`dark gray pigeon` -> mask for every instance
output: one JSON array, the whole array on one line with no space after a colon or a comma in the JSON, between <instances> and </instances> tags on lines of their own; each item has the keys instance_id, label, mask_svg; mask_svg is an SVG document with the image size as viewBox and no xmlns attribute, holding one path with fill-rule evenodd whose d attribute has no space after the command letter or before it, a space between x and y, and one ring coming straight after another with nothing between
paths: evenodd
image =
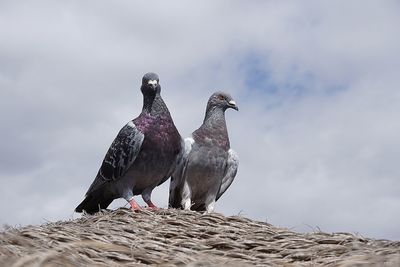
<instances>
[{"instance_id":1,"label":"dark gray pigeon","mask_svg":"<svg viewBox=\"0 0 400 267\"><path fill-rule=\"evenodd\" d=\"M185 139L185 143L180 160L174 173L171 179L169 201L169 207L176 208L190 209L198 211L205 211L208 213L213 211L215 203L227 189L231 184L236 175L239 161L236 153L231 149L225 119L225 110L228 108L238 109L231 96L225 93L217 92L210 97L208 102L204 121L200 128L193 132L191 137Z\"/></svg>"},{"instance_id":2,"label":"dark gray pigeon","mask_svg":"<svg viewBox=\"0 0 400 267\"><path fill-rule=\"evenodd\" d=\"M160 94L161 89L158 75L154 73L146 73L142 80L141 91L144 98L142 111L139 116L126 124L120 131L108 150L96 177L86 194L85 198L75 211L80 212L94 213L109 206L114 199L123 198L130 203L132 211L140 209L133 196L141 194L144 201L152 208L156 208L151 199L152 190L170 177L175 166L183 143L166 106Z\"/></svg>"}]
</instances>

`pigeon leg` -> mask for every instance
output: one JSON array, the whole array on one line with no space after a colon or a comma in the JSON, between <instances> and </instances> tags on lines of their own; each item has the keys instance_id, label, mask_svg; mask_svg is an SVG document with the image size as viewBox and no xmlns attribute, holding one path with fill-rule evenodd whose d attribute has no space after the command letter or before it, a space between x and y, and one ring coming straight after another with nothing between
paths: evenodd
<instances>
[{"instance_id":1,"label":"pigeon leg","mask_svg":"<svg viewBox=\"0 0 400 267\"><path fill-rule=\"evenodd\" d=\"M131 210L135 212L141 210L141 208L140 207L134 199L133 197L128 201L131 206Z\"/></svg>"},{"instance_id":2,"label":"pigeon leg","mask_svg":"<svg viewBox=\"0 0 400 267\"><path fill-rule=\"evenodd\" d=\"M141 208L134 199L134 196L131 189L130 191L128 188L124 188L123 194L123 198L130 204L131 208L131 210L135 212L141 210Z\"/></svg>"},{"instance_id":3,"label":"pigeon leg","mask_svg":"<svg viewBox=\"0 0 400 267\"><path fill-rule=\"evenodd\" d=\"M152 209L158 209L158 207L151 201L151 197L152 189L145 189L142 194L142 196L143 200L147 203L149 208Z\"/></svg>"},{"instance_id":4,"label":"pigeon leg","mask_svg":"<svg viewBox=\"0 0 400 267\"><path fill-rule=\"evenodd\" d=\"M152 209L158 209L158 207L153 203L152 202L150 199L148 202L145 203L147 203L149 208Z\"/></svg>"},{"instance_id":5,"label":"pigeon leg","mask_svg":"<svg viewBox=\"0 0 400 267\"><path fill-rule=\"evenodd\" d=\"M209 214L213 212L215 203L215 201L213 201L207 205L206 208L205 214Z\"/></svg>"},{"instance_id":6,"label":"pigeon leg","mask_svg":"<svg viewBox=\"0 0 400 267\"><path fill-rule=\"evenodd\" d=\"M182 197L181 206L182 206L184 210L190 210L192 205L191 196L191 191L189 186L187 182L188 181L185 181L183 186Z\"/></svg>"},{"instance_id":7,"label":"pigeon leg","mask_svg":"<svg viewBox=\"0 0 400 267\"><path fill-rule=\"evenodd\" d=\"M191 200L192 199L189 198L185 199L183 202L182 200L183 204L183 206L182 204L184 210L190 210L191 206L192 206L191 204Z\"/></svg>"}]
</instances>

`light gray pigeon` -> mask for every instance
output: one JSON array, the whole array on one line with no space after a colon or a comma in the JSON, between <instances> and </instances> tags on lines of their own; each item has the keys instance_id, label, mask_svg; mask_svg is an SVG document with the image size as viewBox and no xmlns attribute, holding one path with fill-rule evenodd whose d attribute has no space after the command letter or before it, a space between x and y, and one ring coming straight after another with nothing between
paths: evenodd
<instances>
[{"instance_id":1,"label":"light gray pigeon","mask_svg":"<svg viewBox=\"0 0 400 267\"><path fill-rule=\"evenodd\" d=\"M176 169L171 178L169 201L169 207L176 208L190 209L198 211L205 211L208 213L213 211L215 203L227 189L230 186L236 175L239 161L236 153L231 149L225 119L225 110L228 108L238 109L231 96L222 92L216 92L210 97L208 102L204 121L200 128L193 132L191 137L186 138L182 154Z\"/></svg>"},{"instance_id":2,"label":"light gray pigeon","mask_svg":"<svg viewBox=\"0 0 400 267\"><path fill-rule=\"evenodd\" d=\"M96 177L86 194L85 198L75 211L80 212L94 213L109 206L114 199L123 198L129 202L132 210L141 209L134 199L134 195L141 195L150 208L156 208L151 199L152 190L170 177L175 167L183 142L174 124L167 107L160 95L161 88L158 75L154 73L146 73L142 80L141 91L143 95L143 109L139 116L126 124L120 131L108 150Z\"/></svg>"}]
</instances>

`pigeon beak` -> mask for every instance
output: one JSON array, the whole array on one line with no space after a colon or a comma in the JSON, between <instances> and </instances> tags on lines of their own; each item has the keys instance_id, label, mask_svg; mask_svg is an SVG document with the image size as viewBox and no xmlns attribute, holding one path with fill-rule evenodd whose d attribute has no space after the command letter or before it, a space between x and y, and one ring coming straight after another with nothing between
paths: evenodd
<instances>
[{"instance_id":1,"label":"pigeon beak","mask_svg":"<svg viewBox=\"0 0 400 267\"><path fill-rule=\"evenodd\" d=\"M156 87L158 83L157 80L149 80L148 82L148 86L149 85L154 88Z\"/></svg>"},{"instance_id":2,"label":"pigeon beak","mask_svg":"<svg viewBox=\"0 0 400 267\"><path fill-rule=\"evenodd\" d=\"M239 110L237 106L236 107L236 102L232 100L228 102L229 107L236 110L237 112Z\"/></svg>"}]
</instances>

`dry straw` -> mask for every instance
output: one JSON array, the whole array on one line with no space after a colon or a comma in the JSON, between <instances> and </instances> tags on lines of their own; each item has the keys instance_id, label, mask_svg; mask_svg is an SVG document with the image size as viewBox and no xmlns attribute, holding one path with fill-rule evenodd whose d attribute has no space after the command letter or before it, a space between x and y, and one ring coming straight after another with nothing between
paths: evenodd
<instances>
[{"instance_id":1,"label":"dry straw","mask_svg":"<svg viewBox=\"0 0 400 267\"><path fill-rule=\"evenodd\" d=\"M400 242L369 239L347 233L330 234L321 232L305 234L293 232L289 230L275 227L269 224L252 220L238 216L228 217L216 213L205 215L194 212L175 210L146 211L134 213L126 209L120 209L115 211L105 211L92 216L85 216L76 220L52 223L39 226L29 226L17 229L8 229L0 234L0 266L22 267L27 266L134 266L295 266L400 266Z\"/></svg>"}]
</instances>

